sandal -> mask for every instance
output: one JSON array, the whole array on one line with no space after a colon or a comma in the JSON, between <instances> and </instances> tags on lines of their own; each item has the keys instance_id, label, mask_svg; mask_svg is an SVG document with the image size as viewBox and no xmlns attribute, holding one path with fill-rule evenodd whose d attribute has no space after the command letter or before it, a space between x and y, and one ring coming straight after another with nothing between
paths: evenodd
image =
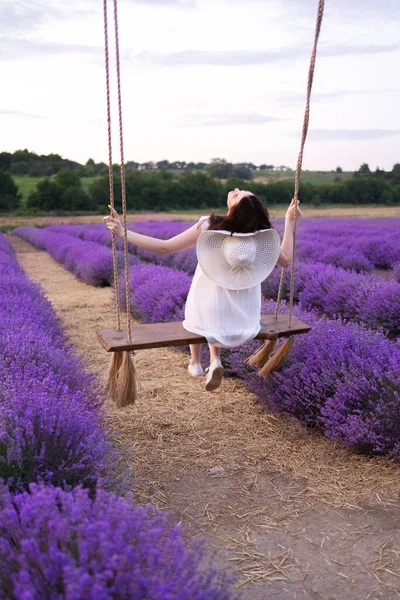
<instances>
[{"instance_id":1,"label":"sandal","mask_svg":"<svg viewBox=\"0 0 400 600\"><path fill-rule=\"evenodd\" d=\"M215 359L211 364L206 370L207 374L206 381L206 385L205 387L206 391L213 391L220 387L223 377L224 373L224 369L219 359Z\"/></svg>"},{"instance_id":2,"label":"sandal","mask_svg":"<svg viewBox=\"0 0 400 600\"><path fill-rule=\"evenodd\" d=\"M202 376L204 372L200 363L196 363L192 364L191 360L188 366L188 371L191 376L196 377Z\"/></svg>"}]
</instances>

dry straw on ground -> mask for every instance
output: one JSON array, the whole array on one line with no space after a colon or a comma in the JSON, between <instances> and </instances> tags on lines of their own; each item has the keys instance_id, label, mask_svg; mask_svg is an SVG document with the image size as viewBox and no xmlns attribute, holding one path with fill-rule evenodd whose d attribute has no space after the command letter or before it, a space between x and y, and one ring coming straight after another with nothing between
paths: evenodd
<instances>
[{"instance_id":1,"label":"dry straw on ground","mask_svg":"<svg viewBox=\"0 0 400 600\"><path fill-rule=\"evenodd\" d=\"M377 552L378 556L372 568L372 574L383 588L396 592L397 596L400 597L400 547L395 548L392 540L387 540L378 548Z\"/></svg>"}]
</instances>

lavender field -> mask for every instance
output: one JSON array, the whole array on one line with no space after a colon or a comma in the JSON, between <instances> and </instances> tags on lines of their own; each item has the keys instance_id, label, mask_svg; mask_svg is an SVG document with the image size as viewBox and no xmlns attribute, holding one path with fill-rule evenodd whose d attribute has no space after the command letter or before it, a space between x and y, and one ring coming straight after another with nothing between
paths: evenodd
<instances>
[{"instance_id":1,"label":"lavender field","mask_svg":"<svg viewBox=\"0 0 400 600\"><path fill-rule=\"evenodd\" d=\"M399 219L303 219L299 224L295 287L296 314L313 326L311 333L297 340L293 354L281 370L266 380L260 379L252 368L245 365L245 359L257 346L256 341L224 355L225 366L232 376L240 377L248 389L255 393L268 410L288 412L305 425L316 429L329 438L368 454L386 454L395 458L400 458L400 254ZM130 284L132 313L143 322L182 320L185 300L196 264L196 253L194 248L172 255L155 255L130 246L131 265ZM79 279L90 285L110 285L112 281L112 263L109 232L104 225L60 225L46 228L20 227L14 233L49 254ZM132 224L137 232L166 239L181 232L191 224L186 222L154 222ZM280 273L277 268L263 286L265 312L273 311ZM282 231L283 221L278 219L274 224L278 231ZM288 274L284 289L284 298L288 297ZM119 253L123 247L118 239Z\"/></svg>"}]
</instances>

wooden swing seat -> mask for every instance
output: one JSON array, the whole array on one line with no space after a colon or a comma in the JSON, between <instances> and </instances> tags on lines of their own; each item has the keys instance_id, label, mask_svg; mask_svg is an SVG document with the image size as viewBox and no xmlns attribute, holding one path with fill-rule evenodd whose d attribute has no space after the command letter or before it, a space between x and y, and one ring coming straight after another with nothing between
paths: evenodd
<instances>
[{"instance_id":1,"label":"wooden swing seat","mask_svg":"<svg viewBox=\"0 0 400 600\"><path fill-rule=\"evenodd\" d=\"M113 352L137 350L202 343L207 342L205 338L197 334L189 332L184 329L181 322L164 322L160 323L131 325L131 336L132 342L127 342L127 329L119 330L112 328L101 329L96 333L100 344L109 352ZM292 325L289 329L289 314L280 314L276 319L273 314L261 315L261 329L256 338L262 340L272 339L307 333L311 327L292 315Z\"/></svg>"}]
</instances>

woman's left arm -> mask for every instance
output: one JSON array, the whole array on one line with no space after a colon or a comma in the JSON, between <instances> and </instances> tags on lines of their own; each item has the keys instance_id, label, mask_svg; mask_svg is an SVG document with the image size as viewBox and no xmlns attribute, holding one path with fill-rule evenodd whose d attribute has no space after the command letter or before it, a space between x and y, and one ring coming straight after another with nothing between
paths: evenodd
<instances>
[{"instance_id":1,"label":"woman's left arm","mask_svg":"<svg viewBox=\"0 0 400 600\"><path fill-rule=\"evenodd\" d=\"M201 228L197 223L179 235L167 240L158 239L127 230L127 236L128 242L141 248L155 253L164 254L172 253L183 250L195 245L201 232ZM118 215L114 209L111 209L111 216L103 217L108 229L114 232L117 237L123 237L123 228L119 219Z\"/></svg>"},{"instance_id":2,"label":"woman's left arm","mask_svg":"<svg viewBox=\"0 0 400 600\"><path fill-rule=\"evenodd\" d=\"M296 204L292 199L292 202L287 210L285 220L285 225L284 234L281 246L280 253L277 263L277 265L286 268L290 265L292 259L293 249L293 232L295 215L298 220L302 215L302 214L298 206L299 202Z\"/></svg>"}]
</instances>

